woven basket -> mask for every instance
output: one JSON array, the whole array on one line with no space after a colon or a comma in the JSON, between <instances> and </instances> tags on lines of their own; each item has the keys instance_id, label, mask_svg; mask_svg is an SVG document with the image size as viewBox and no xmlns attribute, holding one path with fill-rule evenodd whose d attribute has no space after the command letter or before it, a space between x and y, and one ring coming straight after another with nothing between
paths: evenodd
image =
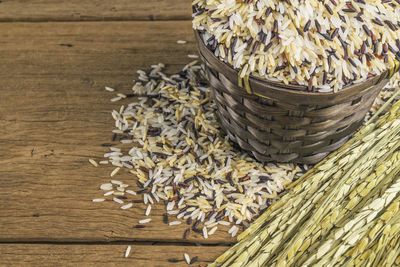
<instances>
[{"instance_id":1,"label":"woven basket","mask_svg":"<svg viewBox=\"0 0 400 267\"><path fill-rule=\"evenodd\" d=\"M252 153L256 159L262 162L289 162L313 164L318 162L331 152L342 146L359 127L378 94L398 68L389 70L362 83L348 86L335 93L326 93L306 92L302 86L292 85L258 79L251 76L244 80L238 79L238 72L218 59L206 46L195 30L195 35L201 57L205 64L207 73L213 96L218 108L218 113L222 126L232 140L236 142L241 148Z\"/></svg>"}]
</instances>

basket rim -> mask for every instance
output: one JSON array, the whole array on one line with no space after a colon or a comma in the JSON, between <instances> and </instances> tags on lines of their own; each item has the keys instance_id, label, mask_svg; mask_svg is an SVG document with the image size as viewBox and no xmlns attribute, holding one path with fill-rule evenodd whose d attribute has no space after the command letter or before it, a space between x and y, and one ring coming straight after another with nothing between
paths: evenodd
<instances>
[{"instance_id":1,"label":"basket rim","mask_svg":"<svg viewBox=\"0 0 400 267\"><path fill-rule=\"evenodd\" d=\"M258 78L252 75L249 75L249 82L254 92L258 95L269 98L271 94L277 96L279 93L281 96L292 97L307 98L309 101L324 98L331 100L334 98L347 98L361 93L372 86L377 84L389 76L389 70L386 70L379 75L376 75L363 82L346 86L336 92L312 92L306 91L307 87L298 85L288 85L281 83ZM195 38L198 44L198 47L200 54L205 61L229 78L238 77L239 72L216 57L212 52L204 43L198 31L194 29ZM269 89L267 93L265 89Z\"/></svg>"}]
</instances>

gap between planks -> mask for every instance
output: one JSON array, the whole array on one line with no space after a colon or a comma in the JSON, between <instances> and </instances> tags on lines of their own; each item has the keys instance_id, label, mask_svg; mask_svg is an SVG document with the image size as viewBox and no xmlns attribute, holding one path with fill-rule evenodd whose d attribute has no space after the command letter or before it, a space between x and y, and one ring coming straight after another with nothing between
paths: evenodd
<instances>
[{"instance_id":1,"label":"gap between planks","mask_svg":"<svg viewBox=\"0 0 400 267\"><path fill-rule=\"evenodd\" d=\"M0 244L1 265L8 266L123 266L122 264L130 263L134 266L188 266L184 258L184 253L187 253L192 258L198 256L198 261L193 266L205 266L213 261L226 250L226 247L216 247L195 246L191 247L177 246L159 246L155 245L151 247L131 244L131 250L127 258L124 256L128 245L41 245L19 244Z\"/></svg>"},{"instance_id":2,"label":"gap between planks","mask_svg":"<svg viewBox=\"0 0 400 267\"><path fill-rule=\"evenodd\" d=\"M186 0L113 0L105 1L87 0L83 1L79 0L60 1L54 0L32 0L28 1L22 0L0 0L0 21L5 22L39 22L62 21L143 21L166 20L191 20L191 3Z\"/></svg>"},{"instance_id":3,"label":"gap between planks","mask_svg":"<svg viewBox=\"0 0 400 267\"><path fill-rule=\"evenodd\" d=\"M178 22L185 21L189 22L193 21L191 19L183 18L161 19L143 19L121 18L115 18L93 19L72 20L64 19L59 19L53 20L44 18L44 19L27 20L27 19L12 20L4 19L0 18L0 23L49 23L53 22L62 23L69 23L69 22L73 23L80 22L78 23L93 22L158 22L167 21L171 22L175 21Z\"/></svg>"},{"instance_id":4,"label":"gap between planks","mask_svg":"<svg viewBox=\"0 0 400 267\"><path fill-rule=\"evenodd\" d=\"M227 249L236 243L221 243L217 244L213 243L197 243L179 242L157 241L108 241L110 242L102 241L84 241L68 242L58 241L60 242L54 241L9 241L11 242L5 241L1 241L0 245L67 245L65 246L72 245L128 245L151 246L163 246L167 247L170 246L193 247L224 247Z\"/></svg>"}]
</instances>

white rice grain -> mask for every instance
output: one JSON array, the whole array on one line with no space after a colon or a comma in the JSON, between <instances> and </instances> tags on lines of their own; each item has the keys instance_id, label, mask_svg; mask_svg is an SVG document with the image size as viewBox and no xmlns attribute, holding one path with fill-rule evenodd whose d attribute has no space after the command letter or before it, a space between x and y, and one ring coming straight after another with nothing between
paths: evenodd
<instances>
[{"instance_id":1,"label":"white rice grain","mask_svg":"<svg viewBox=\"0 0 400 267\"><path fill-rule=\"evenodd\" d=\"M113 201L117 203L122 204L124 203L121 199L117 198L113 198Z\"/></svg>"},{"instance_id":2,"label":"white rice grain","mask_svg":"<svg viewBox=\"0 0 400 267\"><path fill-rule=\"evenodd\" d=\"M146 208L145 216L149 216L149 215L151 211L151 205L148 205L147 210Z\"/></svg>"},{"instance_id":3,"label":"white rice grain","mask_svg":"<svg viewBox=\"0 0 400 267\"><path fill-rule=\"evenodd\" d=\"M184 253L184 257L187 264L189 265L191 260L189 255L186 253Z\"/></svg>"},{"instance_id":4,"label":"white rice grain","mask_svg":"<svg viewBox=\"0 0 400 267\"><path fill-rule=\"evenodd\" d=\"M139 224L145 224L150 222L151 220L151 218L146 218L148 219L143 219L139 221Z\"/></svg>"},{"instance_id":5,"label":"white rice grain","mask_svg":"<svg viewBox=\"0 0 400 267\"><path fill-rule=\"evenodd\" d=\"M124 257L125 255L125 258L128 258L130 254L131 250L131 246L129 244L125 252L125 253Z\"/></svg>"},{"instance_id":6,"label":"white rice grain","mask_svg":"<svg viewBox=\"0 0 400 267\"><path fill-rule=\"evenodd\" d=\"M125 188L123 187L119 187L121 186L117 187L117 190L121 192L124 192L125 190Z\"/></svg>"},{"instance_id":7,"label":"white rice grain","mask_svg":"<svg viewBox=\"0 0 400 267\"><path fill-rule=\"evenodd\" d=\"M133 195L137 195L135 191L131 190L125 190L126 193Z\"/></svg>"},{"instance_id":8,"label":"white rice grain","mask_svg":"<svg viewBox=\"0 0 400 267\"><path fill-rule=\"evenodd\" d=\"M208 230L208 235L211 235L215 233L215 231L219 228L217 226L213 227L209 232Z\"/></svg>"},{"instance_id":9,"label":"white rice grain","mask_svg":"<svg viewBox=\"0 0 400 267\"><path fill-rule=\"evenodd\" d=\"M113 191L109 191L105 193L104 192L104 196L108 196L113 194L115 192Z\"/></svg>"},{"instance_id":10,"label":"white rice grain","mask_svg":"<svg viewBox=\"0 0 400 267\"><path fill-rule=\"evenodd\" d=\"M120 207L120 208L124 210L127 209L131 208L133 205L133 203L129 203L127 204Z\"/></svg>"},{"instance_id":11,"label":"white rice grain","mask_svg":"<svg viewBox=\"0 0 400 267\"><path fill-rule=\"evenodd\" d=\"M107 184L102 184L100 187L101 191L102 190L108 191L113 189L113 185L110 183L105 183Z\"/></svg>"},{"instance_id":12,"label":"white rice grain","mask_svg":"<svg viewBox=\"0 0 400 267\"><path fill-rule=\"evenodd\" d=\"M206 239L208 239L208 236L207 227L204 226L202 230L203 232L203 237Z\"/></svg>"},{"instance_id":13,"label":"white rice grain","mask_svg":"<svg viewBox=\"0 0 400 267\"><path fill-rule=\"evenodd\" d=\"M166 212L170 215L177 215L179 212L179 210L171 210Z\"/></svg>"},{"instance_id":14,"label":"white rice grain","mask_svg":"<svg viewBox=\"0 0 400 267\"><path fill-rule=\"evenodd\" d=\"M109 101L113 102L116 102L122 99L121 97L114 97L116 98L113 98Z\"/></svg>"},{"instance_id":15,"label":"white rice grain","mask_svg":"<svg viewBox=\"0 0 400 267\"><path fill-rule=\"evenodd\" d=\"M167 211L169 211L173 209L175 205L175 201L171 201L173 202L169 202L167 205Z\"/></svg>"},{"instance_id":16,"label":"white rice grain","mask_svg":"<svg viewBox=\"0 0 400 267\"><path fill-rule=\"evenodd\" d=\"M232 224L226 221L219 221L217 222L221 225L227 226L231 226L229 225Z\"/></svg>"}]
</instances>

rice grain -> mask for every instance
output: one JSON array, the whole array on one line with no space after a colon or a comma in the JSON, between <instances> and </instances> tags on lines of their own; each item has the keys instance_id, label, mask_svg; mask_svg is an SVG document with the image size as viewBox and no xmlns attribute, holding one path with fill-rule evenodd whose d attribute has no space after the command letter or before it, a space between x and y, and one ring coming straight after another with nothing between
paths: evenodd
<instances>
[{"instance_id":1,"label":"rice grain","mask_svg":"<svg viewBox=\"0 0 400 267\"><path fill-rule=\"evenodd\" d=\"M125 258L128 258L130 254L131 250L131 246L129 244L125 252L125 253L124 257L125 255Z\"/></svg>"},{"instance_id":2,"label":"rice grain","mask_svg":"<svg viewBox=\"0 0 400 267\"><path fill-rule=\"evenodd\" d=\"M173 221L169 223L169 227L170 226L180 225L181 223L181 221Z\"/></svg>"},{"instance_id":3,"label":"rice grain","mask_svg":"<svg viewBox=\"0 0 400 267\"><path fill-rule=\"evenodd\" d=\"M94 160L93 159L89 159L89 161L94 167L98 167L98 163Z\"/></svg>"},{"instance_id":4,"label":"rice grain","mask_svg":"<svg viewBox=\"0 0 400 267\"><path fill-rule=\"evenodd\" d=\"M145 216L149 216L149 215L151 211L151 205L148 205L147 210L146 208Z\"/></svg>"},{"instance_id":5,"label":"rice grain","mask_svg":"<svg viewBox=\"0 0 400 267\"><path fill-rule=\"evenodd\" d=\"M113 197L113 201L117 203L122 204L125 202L120 199L115 197L114 199Z\"/></svg>"},{"instance_id":6,"label":"rice grain","mask_svg":"<svg viewBox=\"0 0 400 267\"><path fill-rule=\"evenodd\" d=\"M113 189L113 185L110 183L105 183L107 184L102 184L100 187L101 190L105 190L106 191L111 190Z\"/></svg>"},{"instance_id":7,"label":"rice grain","mask_svg":"<svg viewBox=\"0 0 400 267\"><path fill-rule=\"evenodd\" d=\"M115 168L110 174L110 177L112 177L117 174L120 169L120 167Z\"/></svg>"},{"instance_id":8,"label":"rice grain","mask_svg":"<svg viewBox=\"0 0 400 267\"><path fill-rule=\"evenodd\" d=\"M129 203L127 204L120 207L120 208L124 210L127 209L131 208L133 205L133 203Z\"/></svg>"},{"instance_id":9,"label":"rice grain","mask_svg":"<svg viewBox=\"0 0 400 267\"><path fill-rule=\"evenodd\" d=\"M191 260L189 255L186 253L184 253L184 257L187 264L189 265Z\"/></svg>"},{"instance_id":10,"label":"rice grain","mask_svg":"<svg viewBox=\"0 0 400 267\"><path fill-rule=\"evenodd\" d=\"M139 224L145 224L150 222L151 220L151 218L146 218L148 219L143 219L139 221Z\"/></svg>"}]
</instances>

